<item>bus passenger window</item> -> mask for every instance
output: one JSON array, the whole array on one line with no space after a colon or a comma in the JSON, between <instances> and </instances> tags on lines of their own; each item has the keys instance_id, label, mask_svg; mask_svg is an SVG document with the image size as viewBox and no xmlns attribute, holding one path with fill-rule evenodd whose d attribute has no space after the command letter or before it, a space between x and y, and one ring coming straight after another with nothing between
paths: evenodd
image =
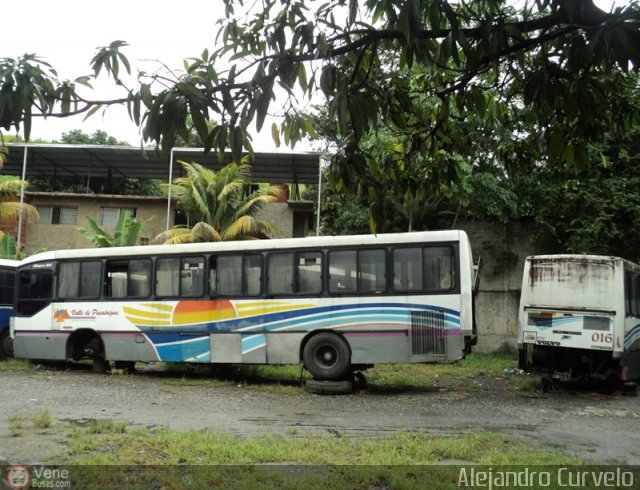
<instances>
[{"instance_id":1,"label":"bus passenger window","mask_svg":"<svg viewBox=\"0 0 640 490\"><path fill-rule=\"evenodd\" d=\"M424 247L424 269L425 289L430 290L450 290L453 286L452 251L451 247Z\"/></svg>"},{"instance_id":2,"label":"bus passenger window","mask_svg":"<svg viewBox=\"0 0 640 490\"><path fill-rule=\"evenodd\" d=\"M179 275L180 259L176 258L170 258L166 259L158 259L156 262L156 295L162 297L173 297L179 295Z\"/></svg>"},{"instance_id":3,"label":"bus passenger window","mask_svg":"<svg viewBox=\"0 0 640 490\"><path fill-rule=\"evenodd\" d=\"M80 274L80 262L67 262L59 264L58 281L58 298L65 299L78 298L79 284L78 278Z\"/></svg>"},{"instance_id":4,"label":"bus passenger window","mask_svg":"<svg viewBox=\"0 0 640 490\"><path fill-rule=\"evenodd\" d=\"M320 252L306 252L304 253L299 253L297 258L298 272L298 293L320 293L322 290L322 257Z\"/></svg>"},{"instance_id":5,"label":"bus passenger window","mask_svg":"<svg viewBox=\"0 0 640 490\"><path fill-rule=\"evenodd\" d=\"M204 259L199 257L193 258L182 258L182 267L180 273L180 295L193 297L200 296L204 293Z\"/></svg>"},{"instance_id":6,"label":"bus passenger window","mask_svg":"<svg viewBox=\"0 0 640 490\"><path fill-rule=\"evenodd\" d=\"M400 248L393 250L393 286L395 291L414 291L421 290L423 286L422 275L423 270L422 263L422 254L420 248L416 247L414 248Z\"/></svg>"},{"instance_id":7,"label":"bus passenger window","mask_svg":"<svg viewBox=\"0 0 640 490\"><path fill-rule=\"evenodd\" d=\"M216 270L217 278L217 285L216 292L220 295L238 295L242 294L242 255L223 255L217 257L217 266Z\"/></svg>"},{"instance_id":8,"label":"bus passenger window","mask_svg":"<svg viewBox=\"0 0 640 490\"><path fill-rule=\"evenodd\" d=\"M101 284L100 280L101 276L101 261L76 261L74 262L64 262L60 264L58 275L58 288L57 295L59 299L95 299L100 296Z\"/></svg>"},{"instance_id":9,"label":"bus passenger window","mask_svg":"<svg viewBox=\"0 0 640 490\"><path fill-rule=\"evenodd\" d=\"M357 289L357 270L356 251L337 251L329 253L329 291L332 293L338 293L355 292Z\"/></svg>"},{"instance_id":10,"label":"bus passenger window","mask_svg":"<svg viewBox=\"0 0 640 490\"><path fill-rule=\"evenodd\" d=\"M294 284L293 253L276 253L268 255L268 294L292 294L294 291Z\"/></svg>"},{"instance_id":11,"label":"bus passenger window","mask_svg":"<svg viewBox=\"0 0 640 490\"><path fill-rule=\"evenodd\" d=\"M257 254L253 254L244 256L244 265L243 269L244 281L244 293L248 295L258 295L261 293L262 257Z\"/></svg>"},{"instance_id":12,"label":"bus passenger window","mask_svg":"<svg viewBox=\"0 0 640 490\"><path fill-rule=\"evenodd\" d=\"M151 261L148 259L139 259L135 260L113 260L107 262L106 271L106 287L105 296L112 298L135 298L148 297L150 293Z\"/></svg>"},{"instance_id":13,"label":"bus passenger window","mask_svg":"<svg viewBox=\"0 0 640 490\"><path fill-rule=\"evenodd\" d=\"M365 292L381 292L386 290L386 266L385 251L381 249L376 249L372 250L360 250L358 254L358 259L359 281L358 290Z\"/></svg>"},{"instance_id":14,"label":"bus passenger window","mask_svg":"<svg viewBox=\"0 0 640 490\"><path fill-rule=\"evenodd\" d=\"M100 297L101 291L101 271L102 265L100 261L84 261L81 263L80 282L80 298L87 299L95 299Z\"/></svg>"}]
</instances>

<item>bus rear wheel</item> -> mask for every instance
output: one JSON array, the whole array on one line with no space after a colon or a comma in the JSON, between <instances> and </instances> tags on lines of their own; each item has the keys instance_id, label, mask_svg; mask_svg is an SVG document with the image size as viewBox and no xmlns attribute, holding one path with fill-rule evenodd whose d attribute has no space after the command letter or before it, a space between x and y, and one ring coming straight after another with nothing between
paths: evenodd
<instances>
[{"instance_id":1,"label":"bus rear wheel","mask_svg":"<svg viewBox=\"0 0 640 490\"><path fill-rule=\"evenodd\" d=\"M335 334L328 332L322 332L311 337L304 347L303 354L303 362L305 367L313 376L317 380L341 380L345 379L351 370L351 356L349 347L343 338Z\"/></svg>"},{"instance_id":2,"label":"bus rear wheel","mask_svg":"<svg viewBox=\"0 0 640 490\"><path fill-rule=\"evenodd\" d=\"M13 341L10 335L8 327L0 334L0 360L4 360L10 358L14 356L14 352Z\"/></svg>"}]
</instances>

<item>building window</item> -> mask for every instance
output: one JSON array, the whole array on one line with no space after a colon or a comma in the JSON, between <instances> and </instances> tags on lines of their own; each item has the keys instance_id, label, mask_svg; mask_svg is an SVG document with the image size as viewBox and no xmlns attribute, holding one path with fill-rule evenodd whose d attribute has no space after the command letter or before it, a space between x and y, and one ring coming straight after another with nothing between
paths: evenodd
<instances>
[{"instance_id":1,"label":"building window","mask_svg":"<svg viewBox=\"0 0 640 490\"><path fill-rule=\"evenodd\" d=\"M130 211L132 218L136 219L136 208L120 208L104 207L101 209L100 224L107 227L115 228L122 212Z\"/></svg>"},{"instance_id":2,"label":"building window","mask_svg":"<svg viewBox=\"0 0 640 490\"><path fill-rule=\"evenodd\" d=\"M39 214L39 218L37 222L43 224L66 224L75 225L77 222L77 208L71 208L55 206L35 206Z\"/></svg>"}]
</instances>

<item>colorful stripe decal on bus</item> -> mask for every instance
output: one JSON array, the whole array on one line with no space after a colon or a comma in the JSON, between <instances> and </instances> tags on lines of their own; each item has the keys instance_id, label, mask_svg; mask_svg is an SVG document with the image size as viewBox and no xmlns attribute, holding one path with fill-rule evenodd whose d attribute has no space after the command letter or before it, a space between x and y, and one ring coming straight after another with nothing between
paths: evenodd
<instances>
[{"instance_id":1,"label":"colorful stripe decal on bus","mask_svg":"<svg viewBox=\"0 0 640 490\"><path fill-rule=\"evenodd\" d=\"M612 319L608 317L588 315L561 314L543 315L538 316L529 314L527 324L528 326L543 329L555 328L576 325L586 330L610 330L612 323Z\"/></svg>"},{"instance_id":2,"label":"colorful stripe decal on bus","mask_svg":"<svg viewBox=\"0 0 640 490\"><path fill-rule=\"evenodd\" d=\"M359 329L375 327L370 331L360 331L373 335L382 335L395 331L402 333L411 327L411 310L442 312L447 335L460 335L460 314L454 310L431 306L401 303L375 303L325 306L283 304L279 311L265 314L254 314L258 308L252 307L253 315L245 318L233 318L232 312L237 311L230 302L224 301L223 313L198 308L201 314L194 314L193 310L180 303L197 303L195 302L179 302L175 310L181 314L174 315L170 325L151 326L142 321L136 325L147 337L154 346L160 359L166 361L185 360L193 362L210 362L210 344L209 333L234 332L242 333L242 355L266 347L266 337L263 332L296 331L306 332L316 329ZM135 324L135 317L127 315L128 319ZM213 315L217 320L211 321Z\"/></svg>"},{"instance_id":3,"label":"colorful stripe decal on bus","mask_svg":"<svg viewBox=\"0 0 640 490\"><path fill-rule=\"evenodd\" d=\"M357 303L326 306L285 304L273 312L271 307L259 314L254 307L251 316L236 314L231 301L222 301L182 301L177 304L171 318L154 319L155 312L151 311L149 316L140 321L140 309L135 316L127 309L125 313L128 320L143 331L170 331L174 330L198 332L217 332L259 329L289 329L313 322L322 322L328 327L334 326L331 321L338 317L353 316L357 318L359 323L367 323L362 315L385 316L391 321L408 322L411 310L434 311L444 313L448 328L459 328L460 314L455 310L434 306L404 303ZM204 308L201 303L208 303L209 309ZM312 329L302 327L303 331ZM344 320L337 322L341 325Z\"/></svg>"}]
</instances>

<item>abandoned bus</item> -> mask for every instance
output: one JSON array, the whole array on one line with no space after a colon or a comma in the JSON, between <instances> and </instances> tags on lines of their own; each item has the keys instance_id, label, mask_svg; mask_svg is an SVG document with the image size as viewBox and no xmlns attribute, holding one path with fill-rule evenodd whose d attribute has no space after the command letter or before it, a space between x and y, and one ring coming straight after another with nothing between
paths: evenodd
<instances>
[{"instance_id":1,"label":"abandoned bus","mask_svg":"<svg viewBox=\"0 0 640 490\"><path fill-rule=\"evenodd\" d=\"M42 359L89 358L115 362L156 361L215 363L288 364L301 362L317 380L340 380L355 370L378 363L400 363L453 361L462 358L475 342L472 302L473 263L469 241L464 231L438 231L395 234L283 239L55 251L38 254L20 262L14 331L16 357Z\"/></svg>"},{"instance_id":2,"label":"abandoned bus","mask_svg":"<svg viewBox=\"0 0 640 490\"><path fill-rule=\"evenodd\" d=\"M0 361L13 356L13 343L10 334L10 319L12 314L14 298L14 290L16 267L19 262L14 260L0 259Z\"/></svg>"},{"instance_id":3,"label":"abandoned bus","mask_svg":"<svg viewBox=\"0 0 640 490\"><path fill-rule=\"evenodd\" d=\"M524 269L519 317L518 345L521 369L546 374L568 373L573 377L585 376L600 379L613 379L624 381L640 378L640 266L616 257L584 255L542 255L527 257Z\"/></svg>"}]
</instances>

